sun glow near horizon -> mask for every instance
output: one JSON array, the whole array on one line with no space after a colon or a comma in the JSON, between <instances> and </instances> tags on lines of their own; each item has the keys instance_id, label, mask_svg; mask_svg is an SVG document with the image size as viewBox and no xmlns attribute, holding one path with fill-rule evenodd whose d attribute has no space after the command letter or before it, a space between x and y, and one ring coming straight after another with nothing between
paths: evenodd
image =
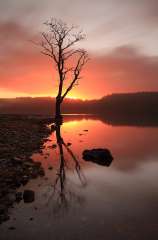
<instances>
[{"instance_id":1,"label":"sun glow near horizon","mask_svg":"<svg viewBox=\"0 0 158 240\"><path fill-rule=\"evenodd\" d=\"M17 98L30 97L34 98L39 97L50 97L55 98L56 96L57 95L49 94L32 94L21 92L10 91L2 88L0 88L0 98L7 98L5 99L9 98L7 99L13 98ZM70 99L75 100L79 99L84 101L85 100L89 98L86 98L80 95L81 96L77 95L73 95L73 93L69 94L66 98L66 99Z\"/></svg>"}]
</instances>

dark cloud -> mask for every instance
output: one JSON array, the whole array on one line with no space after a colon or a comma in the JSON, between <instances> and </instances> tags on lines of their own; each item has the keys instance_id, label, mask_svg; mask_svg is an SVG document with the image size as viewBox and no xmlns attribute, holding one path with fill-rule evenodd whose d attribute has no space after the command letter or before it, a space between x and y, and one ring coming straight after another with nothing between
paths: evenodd
<instances>
[{"instance_id":1,"label":"dark cloud","mask_svg":"<svg viewBox=\"0 0 158 240\"><path fill-rule=\"evenodd\" d=\"M95 65L97 70L96 70L98 74L98 78L102 79L102 81L110 92L114 92L137 91L154 91L158 90L158 57L153 57L142 54L137 48L130 46L122 46L112 51L108 54L96 59L92 64L91 68L95 70Z\"/></svg>"},{"instance_id":2,"label":"dark cloud","mask_svg":"<svg viewBox=\"0 0 158 240\"><path fill-rule=\"evenodd\" d=\"M89 0L86 1L82 0L78 1L66 0L32 0L13 0L15 1L6 0L0 2L0 22L5 21L16 22L23 26L25 25L29 27L31 31L37 32L38 30L42 28L42 23L46 20L53 16L81 26L86 31L88 38L88 42L84 44L90 51L108 48L115 48L118 46L128 44L141 46L146 53L151 53L154 55L158 54L156 38L158 37L158 0Z\"/></svg>"},{"instance_id":3,"label":"dark cloud","mask_svg":"<svg viewBox=\"0 0 158 240\"><path fill-rule=\"evenodd\" d=\"M35 35L25 27L21 25L16 22L12 21L8 21L6 22L0 22L0 33L1 31L0 38L0 62L2 62L6 59L7 59L8 54L11 57L13 53L11 52L15 52L19 50L20 48L21 50L23 49L31 47L30 41L33 40Z\"/></svg>"},{"instance_id":4,"label":"dark cloud","mask_svg":"<svg viewBox=\"0 0 158 240\"><path fill-rule=\"evenodd\" d=\"M25 40L26 42L27 38L27 34L28 35L32 34L26 30L27 29L23 27L16 22L12 21L8 21L6 22L0 22L0 31L1 33L0 38L0 42L1 44L5 44L6 42L10 41L11 45L13 45L14 47L15 42L14 42L15 40L20 42L21 40Z\"/></svg>"},{"instance_id":5,"label":"dark cloud","mask_svg":"<svg viewBox=\"0 0 158 240\"><path fill-rule=\"evenodd\" d=\"M156 0L152 0L148 1L150 0L145 0L145 5L144 3L145 7L145 15L152 19L152 20L156 22L156 21L158 18L158 1ZM157 24L158 26L158 23Z\"/></svg>"}]
</instances>

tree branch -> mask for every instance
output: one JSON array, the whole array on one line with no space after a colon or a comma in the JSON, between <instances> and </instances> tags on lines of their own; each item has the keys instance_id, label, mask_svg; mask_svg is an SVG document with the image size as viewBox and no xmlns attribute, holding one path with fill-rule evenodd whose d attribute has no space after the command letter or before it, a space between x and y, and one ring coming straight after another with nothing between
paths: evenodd
<instances>
[{"instance_id":1,"label":"tree branch","mask_svg":"<svg viewBox=\"0 0 158 240\"><path fill-rule=\"evenodd\" d=\"M61 103L63 100L71 89L72 89L77 80L80 78L80 74L83 67L87 62L89 59L88 60L88 55L86 51L84 50L80 50L80 55L77 62L75 69L73 71L73 75L74 75L73 79L70 84L61 98Z\"/></svg>"}]
</instances>

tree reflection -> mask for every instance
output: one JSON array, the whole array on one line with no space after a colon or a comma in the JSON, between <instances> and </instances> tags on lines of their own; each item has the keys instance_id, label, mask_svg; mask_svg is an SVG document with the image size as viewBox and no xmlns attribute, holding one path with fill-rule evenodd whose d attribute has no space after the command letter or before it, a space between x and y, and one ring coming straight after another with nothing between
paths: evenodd
<instances>
[{"instance_id":1,"label":"tree reflection","mask_svg":"<svg viewBox=\"0 0 158 240\"><path fill-rule=\"evenodd\" d=\"M84 199L79 195L81 194L77 194L75 190L73 192L72 187L71 185L70 189L67 185L67 180L66 171L69 170L69 162L71 161L66 161L65 154L65 149L69 157L70 157L74 164L74 169L77 174L77 175L82 187L86 187L86 179L83 173L79 162L77 158L73 152L70 148L64 141L64 140L61 135L61 124L56 124L54 130L56 134L56 139L59 151L59 169L58 167L56 178L53 187L53 198L55 202L54 207L53 206L54 213L58 213L61 210L68 210L71 204L74 204L74 202L80 205L84 202Z\"/></svg>"}]
</instances>

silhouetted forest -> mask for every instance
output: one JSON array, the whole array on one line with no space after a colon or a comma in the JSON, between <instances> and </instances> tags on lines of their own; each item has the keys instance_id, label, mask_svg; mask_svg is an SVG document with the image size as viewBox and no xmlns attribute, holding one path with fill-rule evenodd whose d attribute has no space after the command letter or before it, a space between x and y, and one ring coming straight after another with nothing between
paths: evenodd
<instances>
[{"instance_id":1,"label":"silhouetted forest","mask_svg":"<svg viewBox=\"0 0 158 240\"><path fill-rule=\"evenodd\" d=\"M152 114L158 114L158 92L143 92L141 93L131 93L115 94L109 95L104 97L99 100L89 100L71 99L67 98L64 102L62 108L63 113L90 113L88 114L95 113L112 113L116 115L122 113L133 114L137 113L137 114L149 112ZM55 98L47 97L39 97L35 98L27 97L22 98L6 99L0 99L0 109L1 113L25 114L47 114L49 115L54 113L55 102Z\"/></svg>"},{"instance_id":2,"label":"silhouetted forest","mask_svg":"<svg viewBox=\"0 0 158 240\"><path fill-rule=\"evenodd\" d=\"M87 100L85 101L77 99L65 99L63 104L62 109L63 114L94 114L99 115L99 118L103 120L112 124L125 124L127 123L137 125L141 125L146 123L150 125L157 125L158 121L158 92L144 92L140 93L130 93L114 94L106 96L98 100ZM28 98L2 99L0 99L0 112L3 114L35 114L50 115L54 114L55 104L55 98L45 97L36 98L32 98L28 97Z\"/></svg>"}]
</instances>

